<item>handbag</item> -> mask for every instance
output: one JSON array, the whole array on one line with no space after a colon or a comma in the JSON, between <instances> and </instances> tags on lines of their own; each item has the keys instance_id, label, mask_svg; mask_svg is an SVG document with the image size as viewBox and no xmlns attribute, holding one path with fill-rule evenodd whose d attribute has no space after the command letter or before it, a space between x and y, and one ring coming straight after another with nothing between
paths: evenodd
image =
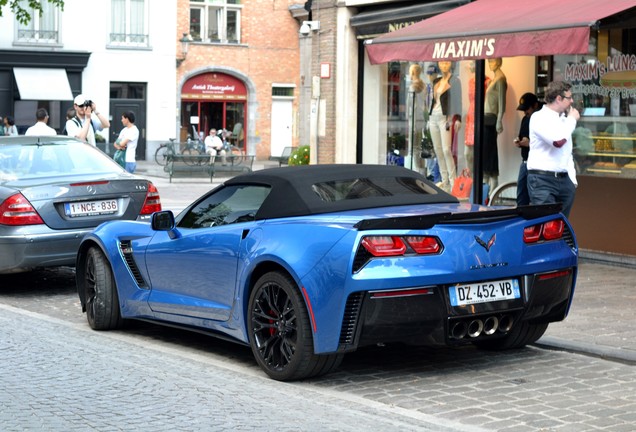
<instances>
[{"instance_id":1,"label":"handbag","mask_svg":"<svg viewBox=\"0 0 636 432\"><path fill-rule=\"evenodd\" d=\"M465 168L459 176L455 180L453 185L452 194L454 196L461 199L465 199L469 198L472 188L473 180L470 176L469 170Z\"/></svg>"},{"instance_id":2,"label":"handbag","mask_svg":"<svg viewBox=\"0 0 636 432\"><path fill-rule=\"evenodd\" d=\"M117 163L124 169L126 164L125 159L125 150L121 150L119 149L117 150L116 150L113 156L113 160Z\"/></svg>"},{"instance_id":3,"label":"handbag","mask_svg":"<svg viewBox=\"0 0 636 432\"><path fill-rule=\"evenodd\" d=\"M426 129L422 134L420 145L421 149L420 158L422 159L426 159L434 157L434 153L432 141Z\"/></svg>"}]
</instances>

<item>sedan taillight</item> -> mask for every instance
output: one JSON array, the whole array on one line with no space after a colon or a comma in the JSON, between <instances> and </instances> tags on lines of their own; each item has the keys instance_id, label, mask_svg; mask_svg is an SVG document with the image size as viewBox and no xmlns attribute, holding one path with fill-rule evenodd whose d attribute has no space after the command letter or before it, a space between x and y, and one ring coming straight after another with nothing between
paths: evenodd
<instances>
[{"instance_id":1,"label":"sedan taillight","mask_svg":"<svg viewBox=\"0 0 636 432\"><path fill-rule=\"evenodd\" d=\"M140 215L149 215L155 212L162 210L161 200L157 188L150 182L148 188L144 204L140 212Z\"/></svg>"},{"instance_id":2,"label":"sedan taillight","mask_svg":"<svg viewBox=\"0 0 636 432\"><path fill-rule=\"evenodd\" d=\"M563 237L565 226L563 219L556 219L544 223L531 226L524 228L523 239L525 243L537 243L543 241L557 240Z\"/></svg>"},{"instance_id":3,"label":"sedan taillight","mask_svg":"<svg viewBox=\"0 0 636 432\"><path fill-rule=\"evenodd\" d=\"M16 226L25 225L35 225L44 223L40 216L30 203L20 192L9 197L0 204L0 224Z\"/></svg>"}]
</instances>

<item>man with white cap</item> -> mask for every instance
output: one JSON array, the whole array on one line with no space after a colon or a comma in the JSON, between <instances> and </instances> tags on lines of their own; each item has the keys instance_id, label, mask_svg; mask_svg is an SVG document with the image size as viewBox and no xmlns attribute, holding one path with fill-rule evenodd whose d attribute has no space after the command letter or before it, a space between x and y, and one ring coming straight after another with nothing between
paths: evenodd
<instances>
[{"instance_id":1,"label":"man with white cap","mask_svg":"<svg viewBox=\"0 0 636 432\"><path fill-rule=\"evenodd\" d=\"M110 127L110 123L104 115L97 111L95 103L85 97L81 94L74 98L74 108L76 111L76 116L66 122L66 130L68 136L73 136L90 144L96 147L95 131L102 130Z\"/></svg>"}]
</instances>

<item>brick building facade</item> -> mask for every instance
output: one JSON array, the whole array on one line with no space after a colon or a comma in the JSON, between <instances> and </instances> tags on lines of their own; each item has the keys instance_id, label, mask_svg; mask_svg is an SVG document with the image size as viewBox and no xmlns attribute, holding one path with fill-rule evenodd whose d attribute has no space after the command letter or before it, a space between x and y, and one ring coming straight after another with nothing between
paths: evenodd
<instances>
[{"instance_id":1,"label":"brick building facade","mask_svg":"<svg viewBox=\"0 0 636 432\"><path fill-rule=\"evenodd\" d=\"M243 145L247 153L262 159L279 154L283 146L298 146L298 91L300 84L299 61L299 23L293 17L289 9L304 3L292 0L274 0L226 1L212 4L202 1L178 0L177 9L177 52L182 53L182 35L187 35L189 40L187 54L177 61L177 124L181 127L177 134L182 139L193 133L193 127L207 135L210 127L233 129L240 120L244 125L244 138ZM244 94L201 93L187 95L188 90L183 87L190 80L205 75L220 79L228 78L237 79L245 86Z\"/></svg>"}]
</instances>

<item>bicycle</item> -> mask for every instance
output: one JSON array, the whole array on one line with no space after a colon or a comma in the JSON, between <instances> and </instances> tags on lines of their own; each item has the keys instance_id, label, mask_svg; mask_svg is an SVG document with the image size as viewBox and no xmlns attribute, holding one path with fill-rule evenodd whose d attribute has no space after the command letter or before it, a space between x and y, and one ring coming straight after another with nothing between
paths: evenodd
<instances>
[{"instance_id":1,"label":"bicycle","mask_svg":"<svg viewBox=\"0 0 636 432\"><path fill-rule=\"evenodd\" d=\"M502 184L495 188L489 198L487 206L513 206L513 207L517 205L517 182L513 181Z\"/></svg>"},{"instance_id":2,"label":"bicycle","mask_svg":"<svg viewBox=\"0 0 636 432\"><path fill-rule=\"evenodd\" d=\"M200 165L209 163L209 159L203 158L199 156L206 155L206 150L204 142L199 140L189 140L184 148L181 153L184 157L183 158L184 162L189 165ZM193 156L191 157L185 157L187 156Z\"/></svg>"},{"instance_id":3,"label":"bicycle","mask_svg":"<svg viewBox=\"0 0 636 432\"><path fill-rule=\"evenodd\" d=\"M168 143L161 143L159 147L155 152L154 159L157 164L161 166L166 166L170 160L176 153L174 146L176 139L174 138L170 138Z\"/></svg>"},{"instance_id":4,"label":"bicycle","mask_svg":"<svg viewBox=\"0 0 636 432\"><path fill-rule=\"evenodd\" d=\"M239 165L244 161L246 160L245 155L246 157L244 150L239 147L235 145L230 144L227 151L228 157L232 160L234 165Z\"/></svg>"}]
</instances>

